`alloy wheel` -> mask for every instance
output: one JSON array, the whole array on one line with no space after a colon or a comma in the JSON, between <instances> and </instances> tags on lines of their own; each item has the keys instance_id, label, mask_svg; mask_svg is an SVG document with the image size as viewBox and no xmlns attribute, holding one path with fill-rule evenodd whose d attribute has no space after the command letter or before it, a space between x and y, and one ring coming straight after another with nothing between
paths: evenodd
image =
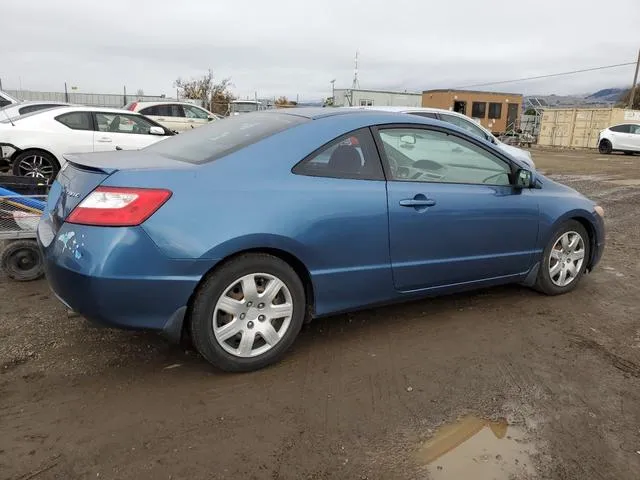
<instances>
[{"instance_id":1,"label":"alloy wheel","mask_svg":"<svg viewBox=\"0 0 640 480\"><path fill-rule=\"evenodd\" d=\"M284 282L275 276L264 273L253 273L237 279L226 288L215 305L212 321L213 333L220 346L227 352L237 357L248 358L258 356L270 350L280 342L290 326L293 313L293 302L291 292Z\"/></svg>"},{"instance_id":2,"label":"alloy wheel","mask_svg":"<svg viewBox=\"0 0 640 480\"><path fill-rule=\"evenodd\" d=\"M18 171L21 176L36 178L44 178L49 179L54 175L55 168L47 158L41 155L35 154L24 157L20 160L18 166Z\"/></svg>"},{"instance_id":3,"label":"alloy wheel","mask_svg":"<svg viewBox=\"0 0 640 480\"><path fill-rule=\"evenodd\" d=\"M574 231L569 231L560 236L554 245L550 252L548 268L551 281L556 285L560 287L565 287L574 281L581 270L584 261L585 253L585 245L584 240L580 234Z\"/></svg>"}]
</instances>

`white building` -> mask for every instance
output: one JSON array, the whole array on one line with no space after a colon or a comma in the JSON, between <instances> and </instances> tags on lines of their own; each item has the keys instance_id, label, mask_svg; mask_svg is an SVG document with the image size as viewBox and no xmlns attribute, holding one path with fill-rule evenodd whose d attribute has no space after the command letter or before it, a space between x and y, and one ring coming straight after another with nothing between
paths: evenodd
<instances>
[{"instance_id":1,"label":"white building","mask_svg":"<svg viewBox=\"0 0 640 480\"><path fill-rule=\"evenodd\" d=\"M418 107L422 107L422 94L410 92L399 92L376 90L350 89L335 89L333 93L334 95L334 106L338 107L349 106L397 106Z\"/></svg>"}]
</instances>

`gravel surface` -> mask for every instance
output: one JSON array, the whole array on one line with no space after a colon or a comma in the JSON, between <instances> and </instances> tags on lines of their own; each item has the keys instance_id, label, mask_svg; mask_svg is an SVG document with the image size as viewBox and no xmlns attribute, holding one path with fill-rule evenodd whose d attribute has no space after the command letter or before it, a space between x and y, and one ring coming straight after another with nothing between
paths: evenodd
<instances>
[{"instance_id":1,"label":"gravel surface","mask_svg":"<svg viewBox=\"0 0 640 480\"><path fill-rule=\"evenodd\" d=\"M531 465L518 471L517 478L638 480L640 470L640 157L534 150L539 169L599 201L607 215L608 243L601 265L570 295L549 298L517 285L334 317L307 325L284 362L256 373L233 375L215 371L195 353L168 344L156 335L94 328L80 318L70 317L49 291L45 281L17 283L0 280L0 480L100 478L109 479L407 479L446 478L448 463L425 465L418 452L433 452L439 426L452 424L462 417L467 430L489 424L497 435L513 427ZM506 449L495 453L503 479L515 474L504 459L512 458ZM491 460L486 453L471 460L479 464Z\"/></svg>"}]
</instances>

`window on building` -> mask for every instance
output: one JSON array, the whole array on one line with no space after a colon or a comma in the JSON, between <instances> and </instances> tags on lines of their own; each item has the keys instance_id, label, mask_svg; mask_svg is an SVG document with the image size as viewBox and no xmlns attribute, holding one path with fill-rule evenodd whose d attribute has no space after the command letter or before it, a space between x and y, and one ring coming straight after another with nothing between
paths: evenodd
<instances>
[{"instance_id":1,"label":"window on building","mask_svg":"<svg viewBox=\"0 0 640 480\"><path fill-rule=\"evenodd\" d=\"M369 130L365 128L342 136L331 142L319 152L304 160L294 167L293 173L301 175L336 178L367 180L383 180L384 178L380 161L374 141Z\"/></svg>"},{"instance_id":2,"label":"window on building","mask_svg":"<svg viewBox=\"0 0 640 480\"><path fill-rule=\"evenodd\" d=\"M470 115L474 118L485 118L486 114L486 102L473 102L472 105L472 115Z\"/></svg>"},{"instance_id":3,"label":"window on building","mask_svg":"<svg viewBox=\"0 0 640 480\"><path fill-rule=\"evenodd\" d=\"M360 106L373 106L374 104L373 100L367 99L361 99L360 102Z\"/></svg>"},{"instance_id":4,"label":"window on building","mask_svg":"<svg viewBox=\"0 0 640 480\"><path fill-rule=\"evenodd\" d=\"M501 117L502 104L500 103L495 103L491 102L493 103L489 103L488 118L491 119L500 119Z\"/></svg>"}]
</instances>

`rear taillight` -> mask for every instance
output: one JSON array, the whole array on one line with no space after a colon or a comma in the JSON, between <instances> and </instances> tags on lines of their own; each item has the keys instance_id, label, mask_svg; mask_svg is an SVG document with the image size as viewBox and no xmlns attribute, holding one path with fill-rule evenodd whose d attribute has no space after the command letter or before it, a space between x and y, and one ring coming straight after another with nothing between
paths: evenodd
<instances>
[{"instance_id":1,"label":"rear taillight","mask_svg":"<svg viewBox=\"0 0 640 480\"><path fill-rule=\"evenodd\" d=\"M172 191L160 189L110 187L98 187L75 207L66 220L69 223L99 226L133 226L140 225L161 207L171 196Z\"/></svg>"},{"instance_id":2,"label":"rear taillight","mask_svg":"<svg viewBox=\"0 0 640 480\"><path fill-rule=\"evenodd\" d=\"M132 111L136 111L135 110L137 106L137 102L133 102L128 106L128 110Z\"/></svg>"}]
</instances>

